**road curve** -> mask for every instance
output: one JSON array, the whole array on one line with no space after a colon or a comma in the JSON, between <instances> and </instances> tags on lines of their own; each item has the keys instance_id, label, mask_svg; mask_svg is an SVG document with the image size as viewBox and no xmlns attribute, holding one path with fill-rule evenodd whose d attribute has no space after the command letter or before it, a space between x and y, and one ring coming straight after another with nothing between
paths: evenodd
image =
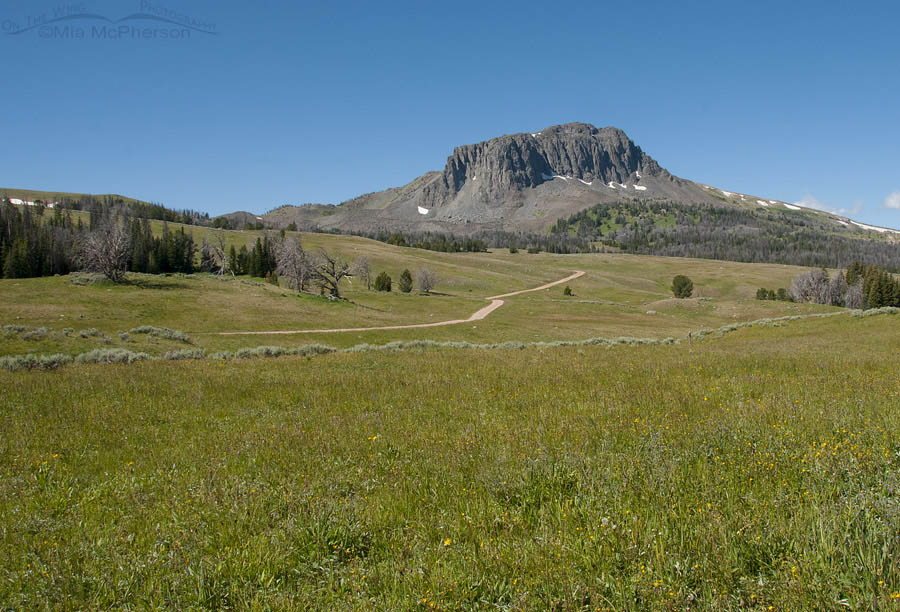
<instances>
[{"instance_id":1,"label":"road curve","mask_svg":"<svg viewBox=\"0 0 900 612\"><path fill-rule=\"evenodd\" d=\"M585 274L584 270L576 272L562 279L533 288L487 297L492 302L477 311L467 318L428 323L371 327L351 328L316 329L296 330L250 331L219 332L215 335L278 335L301 334L318 334L333 333L414 329L445 326L468 323L482 320L499 308L506 302L501 298L506 298L521 294L543 290L574 280Z\"/></svg>"}]
</instances>

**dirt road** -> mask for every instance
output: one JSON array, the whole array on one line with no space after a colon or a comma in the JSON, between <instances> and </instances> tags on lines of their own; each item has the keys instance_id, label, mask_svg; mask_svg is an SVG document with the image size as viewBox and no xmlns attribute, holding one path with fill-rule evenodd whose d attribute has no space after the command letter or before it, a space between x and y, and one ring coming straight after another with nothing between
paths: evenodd
<instances>
[{"instance_id":1,"label":"dirt road","mask_svg":"<svg viewBox=\"0 0 900 612\"><path fill-rule=\"evenodd\" d=\"M253 331L220 332L216 335L277 335L300 334L314 334L352 332L397 330L436 327L468 323L482 320L504 304L503 298L511 297L516 295L543 290L571 281L585 274L585 271L577 271L571 275L559 280L530 289L522 290L485 298L492 301L488 305L478 310L466 319L449 320L430 323L354 328L317 329L295 330Z\"/></svg>"}]
</instances>

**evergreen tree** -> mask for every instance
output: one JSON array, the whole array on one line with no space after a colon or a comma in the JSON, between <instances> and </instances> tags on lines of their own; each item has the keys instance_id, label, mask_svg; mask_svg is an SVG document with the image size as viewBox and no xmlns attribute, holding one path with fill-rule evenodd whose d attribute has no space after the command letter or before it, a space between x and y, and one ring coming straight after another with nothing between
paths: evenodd
<instances>
[{"instance_id":1,"label":"evergreen tree","mask_svg":"<svg viewBox=\"0 0 900 612\"><path fill-rule=\"evenodd\" d=\"M683 275L676 275L673 279L672 287L671 288L675 297L681 299L688 298L692 295L693 287L693 282L687 277Z\"/></svg>"},{"instance_id":2,"label":"evergreen tree","mask_svg":"<svg viewBox=\"0 0 900 612\"><path fill-rule=\"evenodd\" d=\"M398 287L401 292L406 293L410 293L413 287L413 281L411 273L408 269L404 269L404 270L401 274L400 279L398 283Z\"/></svg>"},{"instance_id":3,"label":"evergreen tree","mask_svg":"<svg viewBox=\"0 0 900 612\"><path fill-rule=\"evenodd\" d=\"M249 274L250 266L250 254L246 246L247 245L242 245L238 253L237 261L238 263L235 273L244 274ZM240 269L240 272L236 271Z\"/></svg>"},{"instance_id":4,"label":"evergreen tree","mask_svg":"<svg viewBox=\"0 0 900 612\"><path fill-rule=\"evenodd\" d=\"M230 247L228 254L228 266L234 274L241 274L238 258L237 252L233 243Z\"/></svg>"},{"instance_id":5,"label":"evergreen tree","mask_svg":"<svg viewBox=\"0 0 900 612\"><path fill-rule=\"evenodd\" d=\"M392 287L392 279L386 272L382 271L375 279L374 287L376 291L390 292Z\"/></svg>"}]
</instances>

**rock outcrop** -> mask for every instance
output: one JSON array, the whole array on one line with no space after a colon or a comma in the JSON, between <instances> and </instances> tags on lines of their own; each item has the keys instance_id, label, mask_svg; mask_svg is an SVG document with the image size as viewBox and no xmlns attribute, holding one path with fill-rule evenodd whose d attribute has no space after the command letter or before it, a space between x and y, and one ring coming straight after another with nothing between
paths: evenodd
<instances>
[{"instance_id":1,"label":"rock outcrop","mask_svg":"<svg viewBox=\"0 0 900 612\"><path fill-rule=\"evenodd\" d=\"M621 130L611 127L598 128L584 123L571 123L549 127L536 133L518 133L455 148L441 172L429 172L404 186L364 195L334 207L301 207L281 209L273 224L283 226L292 221L300 227L359 231L386 230L420 230L466 233L482 229L514 231L541 231L557 220L598 203L637 199L662 199L688 203L714 201L714 195L695 183L673 176L642 150Z\"/></svg>"},{"instance_id":2,"label":"rock outcrop","mask_svg":"<svg viewBox=\"0 0 900 612\"><path fill-rule=\"evenodd\" d=\"M449 158L440 180L431 184L424 194L426 204L439 205L455 196L468 181L479 182L478 191L484 196L501 200L510 191L532 188L559 177L591 183L596 180L603 184L621 184L632 177L668 175L653 159L648 156L619 129L610 127L600 128L581 123L571 123L548 128L538 133L510 135L475 144L457 147Z\"/></svg>"}]
</instances>

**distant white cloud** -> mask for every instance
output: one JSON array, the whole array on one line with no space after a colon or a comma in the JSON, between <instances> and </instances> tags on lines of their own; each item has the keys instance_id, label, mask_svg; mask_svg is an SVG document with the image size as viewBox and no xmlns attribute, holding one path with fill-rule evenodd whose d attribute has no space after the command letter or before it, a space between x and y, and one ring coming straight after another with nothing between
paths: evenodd
<instances>
[{"instance_id":1,"label":"distant white cloud","mask_svg":"<svg viewBox=\"0 0 900 612\"><path fill-rule=\"evenodd\" d=\"M900 192L893 192L886 197L883 204L884 208L896 209L900 209Z\"/></svg>"},{"instance_id":2,"label":"distant white cloud","mask_svg":"<svg viewBox=\"0 0 900 612\"><path fill-rule=\"evenodd\" d=\"M835 206L827 202L822 201L811 195L806 195L800 201L796 202L797 205L815 209L843 216L852 217L859 214L862 210L864 205L863 202L858 200L853 202L852 207L848 208ZM900 208L900 193L896 194L891 194L898 196L898 203L897 208Z\"/></svg>"}]
</instances>

